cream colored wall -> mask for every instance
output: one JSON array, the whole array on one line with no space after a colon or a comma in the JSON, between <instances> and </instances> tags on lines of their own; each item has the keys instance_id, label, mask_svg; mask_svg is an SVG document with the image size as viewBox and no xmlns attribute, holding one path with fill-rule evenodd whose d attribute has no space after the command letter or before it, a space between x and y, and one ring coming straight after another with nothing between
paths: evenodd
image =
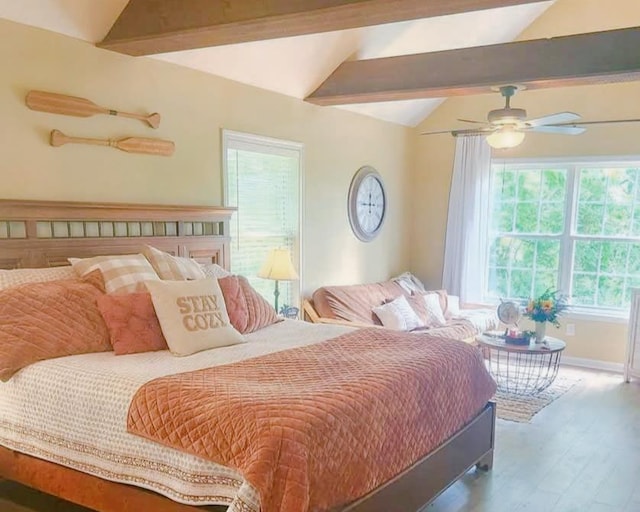
<instances>
[{"instance_id":1,"label":"cream colored wall","mask_svg":"<svg viewBox=\"0 0 640 512\"><path fill-rule=\"evenodd\" d=\"M411 140L408 129L341 110L314 106L301 101L148 58L134 58L98 49L89 44L38 29L0 20L0 113L0 198L212 205L221 204L221 128L304 142L305 148L303 251L306 294L323 285L382 280L409 267L409 207L407 201ZM382 174L389 196L388 218L380 236L368 245L356 240L349 228L346 209L347 193L352 175L364 164L372 165ZM104 106L132 112L160 112L163 118L159 130L153 130L138 121L102 116L85 119L34 112L24 106L24 96L31 89L59 92L88 98ZM124 153L110 148L73 145L56 148L48 146L48 132L55 127L70 135L100 138L134 136L167 138L176 142L176 153L169 158Z\"/></svg>"},{"instance_id":2,"label":"cream colored wall","mask_svg":"<svg viewBox=\"0 0 640 512\"><path fill-rule=\"evenodd\" d=\"M441 285L447 212L455 143L455 139L449 135L418 136L423 131L461 127L456 118L484 120L488 111L502 106L502 99L495 93L482 95L453 98L446 101L423 123L415 129L415 158L412 191L413 217L414 221L411 251L411 268L433 288ZM560 111L572 111L580 114L584 120L594 120L620 118L640 118L640 82L525 91L517 94L512 102L513 106L525 108L529 117L537 117ZM521 40L640 25L640 3L635 0L559 0L522 34ZM503 158L614 155L640 155L640 124L590 127L586 133L578 136L567 136L532 133L527 134L525 142L516 149L494 152L494 157ZM567 356L618 363L623 363L626 338L626 324L575 319L562 321L575 323L577 335L568 338L564 331L550 330L568 342Z\"/></svg>"}]
</instances>

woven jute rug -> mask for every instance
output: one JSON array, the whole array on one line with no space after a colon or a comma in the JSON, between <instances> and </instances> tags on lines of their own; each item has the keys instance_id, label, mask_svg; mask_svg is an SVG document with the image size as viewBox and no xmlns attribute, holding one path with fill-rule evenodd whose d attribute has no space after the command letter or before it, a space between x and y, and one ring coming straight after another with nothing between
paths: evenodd
<instances>
[{"instance_id":1,"label":"woven jute rug","mask_svg":"<svg viewBox=\"0 0 640 512\"><path fill-rule=\"evenodd\" d=\"M536 395L526 396L520 396L498 391L493 398L497 405L497 417L502 419L516 422L527 423L541 410L568 391L581 380L577 377L564 375L559 375L550 387Z\"/></svg>"}]
</instances>

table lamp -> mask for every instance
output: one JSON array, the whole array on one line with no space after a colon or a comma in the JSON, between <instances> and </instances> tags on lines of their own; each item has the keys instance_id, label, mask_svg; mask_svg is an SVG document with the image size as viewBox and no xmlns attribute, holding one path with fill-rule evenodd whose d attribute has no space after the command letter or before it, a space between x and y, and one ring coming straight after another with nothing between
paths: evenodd
<instances>
[{"instance_id":1,"label":"table lamp","mask_svg":"<svg viewBox=\"0 0 640 512\"><path fill-rule=\"evenodd\" d=\"M276 313L278 311L278 303L279 291L278 282L282 280L297 280L299 277L293 266L289 250L277 248L270 251L265 262L257 275L261 278L275 280L274 301Z\"/></svg>"}]
</instances>

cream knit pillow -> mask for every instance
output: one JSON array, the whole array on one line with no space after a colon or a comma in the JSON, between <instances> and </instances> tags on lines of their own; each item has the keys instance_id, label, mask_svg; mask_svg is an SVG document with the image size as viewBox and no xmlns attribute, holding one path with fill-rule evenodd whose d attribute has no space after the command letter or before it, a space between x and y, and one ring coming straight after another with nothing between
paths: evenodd
<instances>
[{"instance_id":1,"label":"cream knit pillow","mask_svg":"<svg viewBox=\"0 0 640 512\"><path fill-rule=\"evenodd\" d=\"M150 281L146 283L164 336L172 354L179 356L189 355L204 350L240 343L244 341L243 336L231 326L226 308L225 301L218 283L214 278L190 281Z\"/></svg>"},{"instance_id":2,"label":"cream knit pillow","mask_svg":"<svg viewBox=\"0 0 640 512\"><path fill-rule=\"evenodd\" d=\"M31 268L8 270L0 270L0 290L2 290L29 283L54 281L59 280L65 280L78 278L71 266L62 266L60 267L36 268Z\"/></svg>"}]
</instances>

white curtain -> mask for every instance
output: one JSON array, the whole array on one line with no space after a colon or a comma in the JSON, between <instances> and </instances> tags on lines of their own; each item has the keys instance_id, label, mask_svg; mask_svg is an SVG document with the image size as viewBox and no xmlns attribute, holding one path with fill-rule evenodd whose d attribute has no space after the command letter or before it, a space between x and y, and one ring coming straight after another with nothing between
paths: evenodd
<instances>
[{"instance_id":1,"label":"white curtain","mask_svg":"<svg viewBox=\"0 0 640 512\"><path fill-rule=\"evenodd\" d=\"M462 302L479 302L482 298L487 270L487 248L490 189L491 150L484 136L465 136L456 138L456 147L449 203L445 247L443 275L443 286L450 294L459 296Z\"/></svg>"}]
</instances>

